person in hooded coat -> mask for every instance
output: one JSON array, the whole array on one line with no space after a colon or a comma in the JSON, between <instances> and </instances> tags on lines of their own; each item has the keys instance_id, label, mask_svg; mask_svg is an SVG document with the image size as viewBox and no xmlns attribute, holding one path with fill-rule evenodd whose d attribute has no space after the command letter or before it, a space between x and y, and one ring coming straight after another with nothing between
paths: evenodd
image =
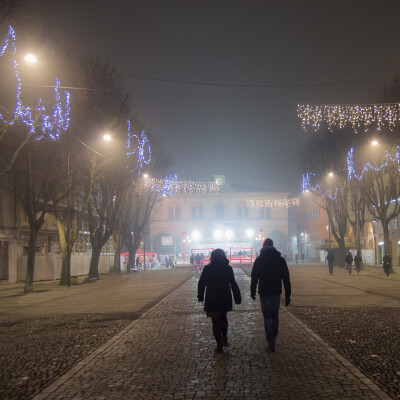
<instances>
[{"instance_id":1,"label":"person in hooded coat","mask_svg":"<svg viewBox=\"0 0 400 400\"><path fill-rule=\"evenodd\" d=\"M236 305L241 303L241 295L240 290L235 280L234 274L225 253L222 249L216 249L212 251L209 264L205 266L201 274L198 284L198 302L204 302L204 311L206 311L207 317L210 317L212 321L213 333L217 343L216 352L223 353L223 347L229 346L227 335L228 333L228 327L227 312L232 311L232 291L234 299Z\"/></svg>"},{"instance_id":2,"label":"person in hooded coat","mask_svg":"<svg viewBox=\"0 0 400 400\"><path fill-rule=\"evenodd\" d=\"M273 245L272 239L268 238L264 241L263 247L253 266L251 274L251 282L250 293L253 300L256 300L256 294L257 284L264 320L264 325L269 351L275 352L275 344L279 326L279 317L280 299L282 291L282 280L285 288L285 304L287 307L290 303L291 289L290 277L288 267L285 260Z\"/></svg>"}]
</instances>

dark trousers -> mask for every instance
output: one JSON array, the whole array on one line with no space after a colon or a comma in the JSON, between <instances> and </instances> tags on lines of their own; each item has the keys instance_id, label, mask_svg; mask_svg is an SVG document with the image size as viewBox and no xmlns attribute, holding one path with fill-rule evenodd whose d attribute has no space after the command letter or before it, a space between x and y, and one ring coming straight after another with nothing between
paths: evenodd
<instances>
[{"instance_id":1,"label":"dark trousers","mask_svg":"<svg viewBox=\"0 0 400 400\"><path fill-rule=\"evenodd\" d=\"M280 295L272 295L270 296L260 295L260 299L264 321L264 326L266 334L266 338L270 346L274 346L276 338L278 334L279 328L279 317L280 299Z\"/></svg>"},{"instance_id":2,"label":"dark trousers","mask_svg":"<svg viewBox=\"0 0 400 400\"><path fill-rule=\"evenodd\" d=\"M213 333L217 343L221 343L223 339L227 338L228 325L227 314L226 312L218 312L220 313L216 313L210 318L212 319Z\"/></svg>"}]
</instances>

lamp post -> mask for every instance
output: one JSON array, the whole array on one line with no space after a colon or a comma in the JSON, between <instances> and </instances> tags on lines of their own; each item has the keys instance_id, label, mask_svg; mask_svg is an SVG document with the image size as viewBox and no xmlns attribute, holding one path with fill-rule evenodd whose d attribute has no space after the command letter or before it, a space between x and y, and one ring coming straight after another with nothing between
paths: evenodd
<instances>
[{"instance_id":1,"label":"lamp post","mask_svg":"<svg viewBox=\"0 0 400 400\"><path fill-rule=\"evenodd\" d=\"M331 249L331 228L329 224L327 225L328 233L328 242L329 252Z\"/></svg>"},{"instance_id":2,"label":"lamp post","mask_svg":"<svg viewBox=\"0 0 400 400\"><path fill-rule=\"evenodd\" d=\"M373 239L374 253L374 257L375 265L377 265L377 257L376 240L376 232L375 234L376 225L375 227L376 221L374 220L371 221L373 233Z\"/></svg>"},{"instance_id":3,"label":"lamp post","mask_svg":"<svg viewBox=\"0 0 400 400\"><path fill-rule=\"evenodd\" d=\"M70 245L70 208L69 199L70 195L69 190L70 166L69 139L69 134L67 134L67 197L66 201L67 211L67 286L70 287L71 285L71 269L70 260L71 256Z\"/></svg>"}]
</instances>

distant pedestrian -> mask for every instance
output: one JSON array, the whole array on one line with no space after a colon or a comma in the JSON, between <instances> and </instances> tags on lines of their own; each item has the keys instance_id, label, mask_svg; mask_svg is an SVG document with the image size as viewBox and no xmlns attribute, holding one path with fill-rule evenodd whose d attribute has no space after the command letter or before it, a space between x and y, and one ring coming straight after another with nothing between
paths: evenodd
<instances>
[{"instance_id":1,"label":"distant pedestrian","mask_svg":"<svg viewBox=\"0 0 400 400\"><path fill-rule=\"evenodd\" d=\"M194 265L195 259L193 253L192 253L190 257L190 263L193 267Z\"/></svg>"},{"instance_id":2,"label":"distant pedestrian","mask_svg":"<svg viewBox=\"0 0 400 400\"><path fill-rule=\"evenodd\" d=\"M333 275L333 265L335 258L332 252L333 251L329 251L327 257L328 266L330 275Z\"/></svg>"},{"instance_id":3,"label":"distant pedestrian","mask_svg":"<svg viewBox=\"0 0 400 400\"><path fill-rule=\"evenodd\" d=\"M304 263L305 257L304 253L301 253L301 259L303 265Z\"/></svg>"},{"instance_id":4,"label":"distant pedestrian","mask_svg":"<svg viewBox=\"0 0 400 400\"><path fill-rule=\"evenodd\" d=\"M389 276L391 268L392 260L389 254L386 252L384 257L383 258L383 265L384 273L388 276Z\"/></svg>"},{"instance_id":5,"label":"distant pedestrian","mask_svg":"<svg viewBox=\"0 0 400 400\"><path fill-rule=\"evenodd\" d=\"M348 252L347 256L345 258L346 265L348 273L348 275L351 275L352 271L353 256L352 256L351 252Z\"/></svg>"},{"instance_id":6,"label":"distant pedestrian","mask_svg":"<svg viewBox=\"0 0 400 400\"><path fill-rule=\"evenodd\" d=\"M229 263L224 251L221 249L216 249L212 251L209 264L205 266L201 274L198 284L198 301L202 302L204 299L204 309L209 317L212 319L213 333L217 344L216 353L223 353L223 347L229 346L228 339L228 327L227 312L232 311L232 291L234 299L236 305L241 303L241 294L238 286L235 280L233 270Z\"/></svg>"},{"instance_id":7,"label":"distant pedestrian","mask_svg":"<svg viewBox=\"0 0 400 400\"><path fill-rule=\"evenodd\" d=\"M297 253L295 255L295 261L297 265L298 263L298 259L299 257Z\"/></svg>"},{"instance_id":8,"label":"distant pedestrian","mask_svg":"<svg viewBox=\"0 0 400 400\"><path fill-rule=\"evenodd\" d=\"M165 257L165 262L166 268L169 268L169 258L167 254Z\"/></svg>"},{"instance_id":9,"label":"distant pedestrian","mask_svg":"<svg viewBox=\"0 0 400 400\"><path fill-rule=\"evenodd\" d=\"M275 349L276 338L279 330L279 315L280 299L282 291L282 280L283 280L285 291L285 306L290 305L291 288L290 277L288 267L286 262L279 252L275 248L271 239L267 238L264 242L260 255L255 261L251 273L251 286L250 290L252 299L256 300L256 294L257 284L264 320L264 326L266 334L266 338L269 346L268 350L274 353Z\"/></svg>"},{"instance_id":10,"label":"distant pedestrian","mask_svg":"<svg viewBox=\"0 0 400 400\"><path fill-rule=\"evenodd\" d=\"M138 255L136 258L136 265L135 263L136 268L138 268L139 270L140 264L140 259Z\"/></svg>"},{"instance_id":11,"label":"distant pedestrian","mask_svg":"<svg viewBox=\"0 0 400 400\"><path fill-rule=\"evenodd\" d=\"M355 257L354 258L355 269L357 273L358 276L361 269L362 258L358 250L357 253Z\"/></svg>"},{"instance_id":12,"label":"distant pedestrian","mask_svg":"<svg viewBox=\"0 0 400 400\"><path fill-rule=\"evenodd\" d=\"M200 269L200 255L198 252L195 257L195 260L197 268Z\"/></svg>"}]
</instances>

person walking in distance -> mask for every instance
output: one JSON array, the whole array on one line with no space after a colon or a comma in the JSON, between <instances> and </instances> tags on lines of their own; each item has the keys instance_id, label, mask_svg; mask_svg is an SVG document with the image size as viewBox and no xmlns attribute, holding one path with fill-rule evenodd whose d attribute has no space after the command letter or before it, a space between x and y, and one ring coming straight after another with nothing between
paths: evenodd
<instances>
[{"instance_id":1,"label":"person walking in distance","mask_svg":"<svg viewBox=\"0 0 400 400\"><path fill-rule=\"evenodd\" d=\"M327 255L327 259L329 271L330 275L333 275L333 263L335 259L334 255L333 255L332 251L329 251Z\"/></svg>"},{"instance_id":2,"label":"person walking in distance","mask_svg":"<svg viewBox=\"0 0 400 400\"><path fill-rule=\"evenodd\" d=\"M217 343L217 347L215 351L218 353L223 353L223 348L229 346L228 339L228 327L227 312L232 311L232 291L234 299L236 305L241 303L241 295L240 290L235 280L233 270L229 263L224 251L221 249L216 249L212 251L210 258L210 264L205 266L201 274L198 284L198 293L197 297L199 302L204 302L204 310L209 318L212 320L213 334Z\"/></svg>"},{"instance_id":3,"label":"person walking in distance","mask_svg":"<svg viewBox=\"0 0 400 400\"><path fill-rule=\"evenodd\" d=\"M389 276L390 273L392 260L389 254L386 252L384 257L383 258L383 268L386 275Z\"/></svg>"},{"instance_id":4,"label":"person walking in distance","mask_svg":"<svg viewBox=\"0 0 400 400\"><path fill-rule=\"evenodd\" d=\"M361 269L362 258L358 250L357 253L355 257L354 258L355 269L357 273L358 276Z\"/></svg>"},{"instance_id":5,"label":"person walking in distance","mask_svg":"<svg viewBox=\"0 0 400 400\"><path fill-rule=\"evenodd\" d=\"M282 291L282 280L285 288L285 306L290 305L291 288L290 277L288 267L286 262L279 252L274 248L272 239L268 238L264 241L263 247L253 266L251 274L251 282L250 293L253 300L256 299L257 284L264 320L264 326L266 334L266 338L268 343L268 351L274 352L279 328L279 315L280 299Z\"/></svg>"},{"instance_id":6,"label":"person walking in distance","mask_svg":"<svg viewBox=\"0 0 400 400\"><path fill-rule=\"evenodd\" d=\"M352 256L351 252L348 252L347 256L345 258L346 265L348 273L348 275L351 275L352 271L353 256Z\"/></svg>"}]
</instances>

